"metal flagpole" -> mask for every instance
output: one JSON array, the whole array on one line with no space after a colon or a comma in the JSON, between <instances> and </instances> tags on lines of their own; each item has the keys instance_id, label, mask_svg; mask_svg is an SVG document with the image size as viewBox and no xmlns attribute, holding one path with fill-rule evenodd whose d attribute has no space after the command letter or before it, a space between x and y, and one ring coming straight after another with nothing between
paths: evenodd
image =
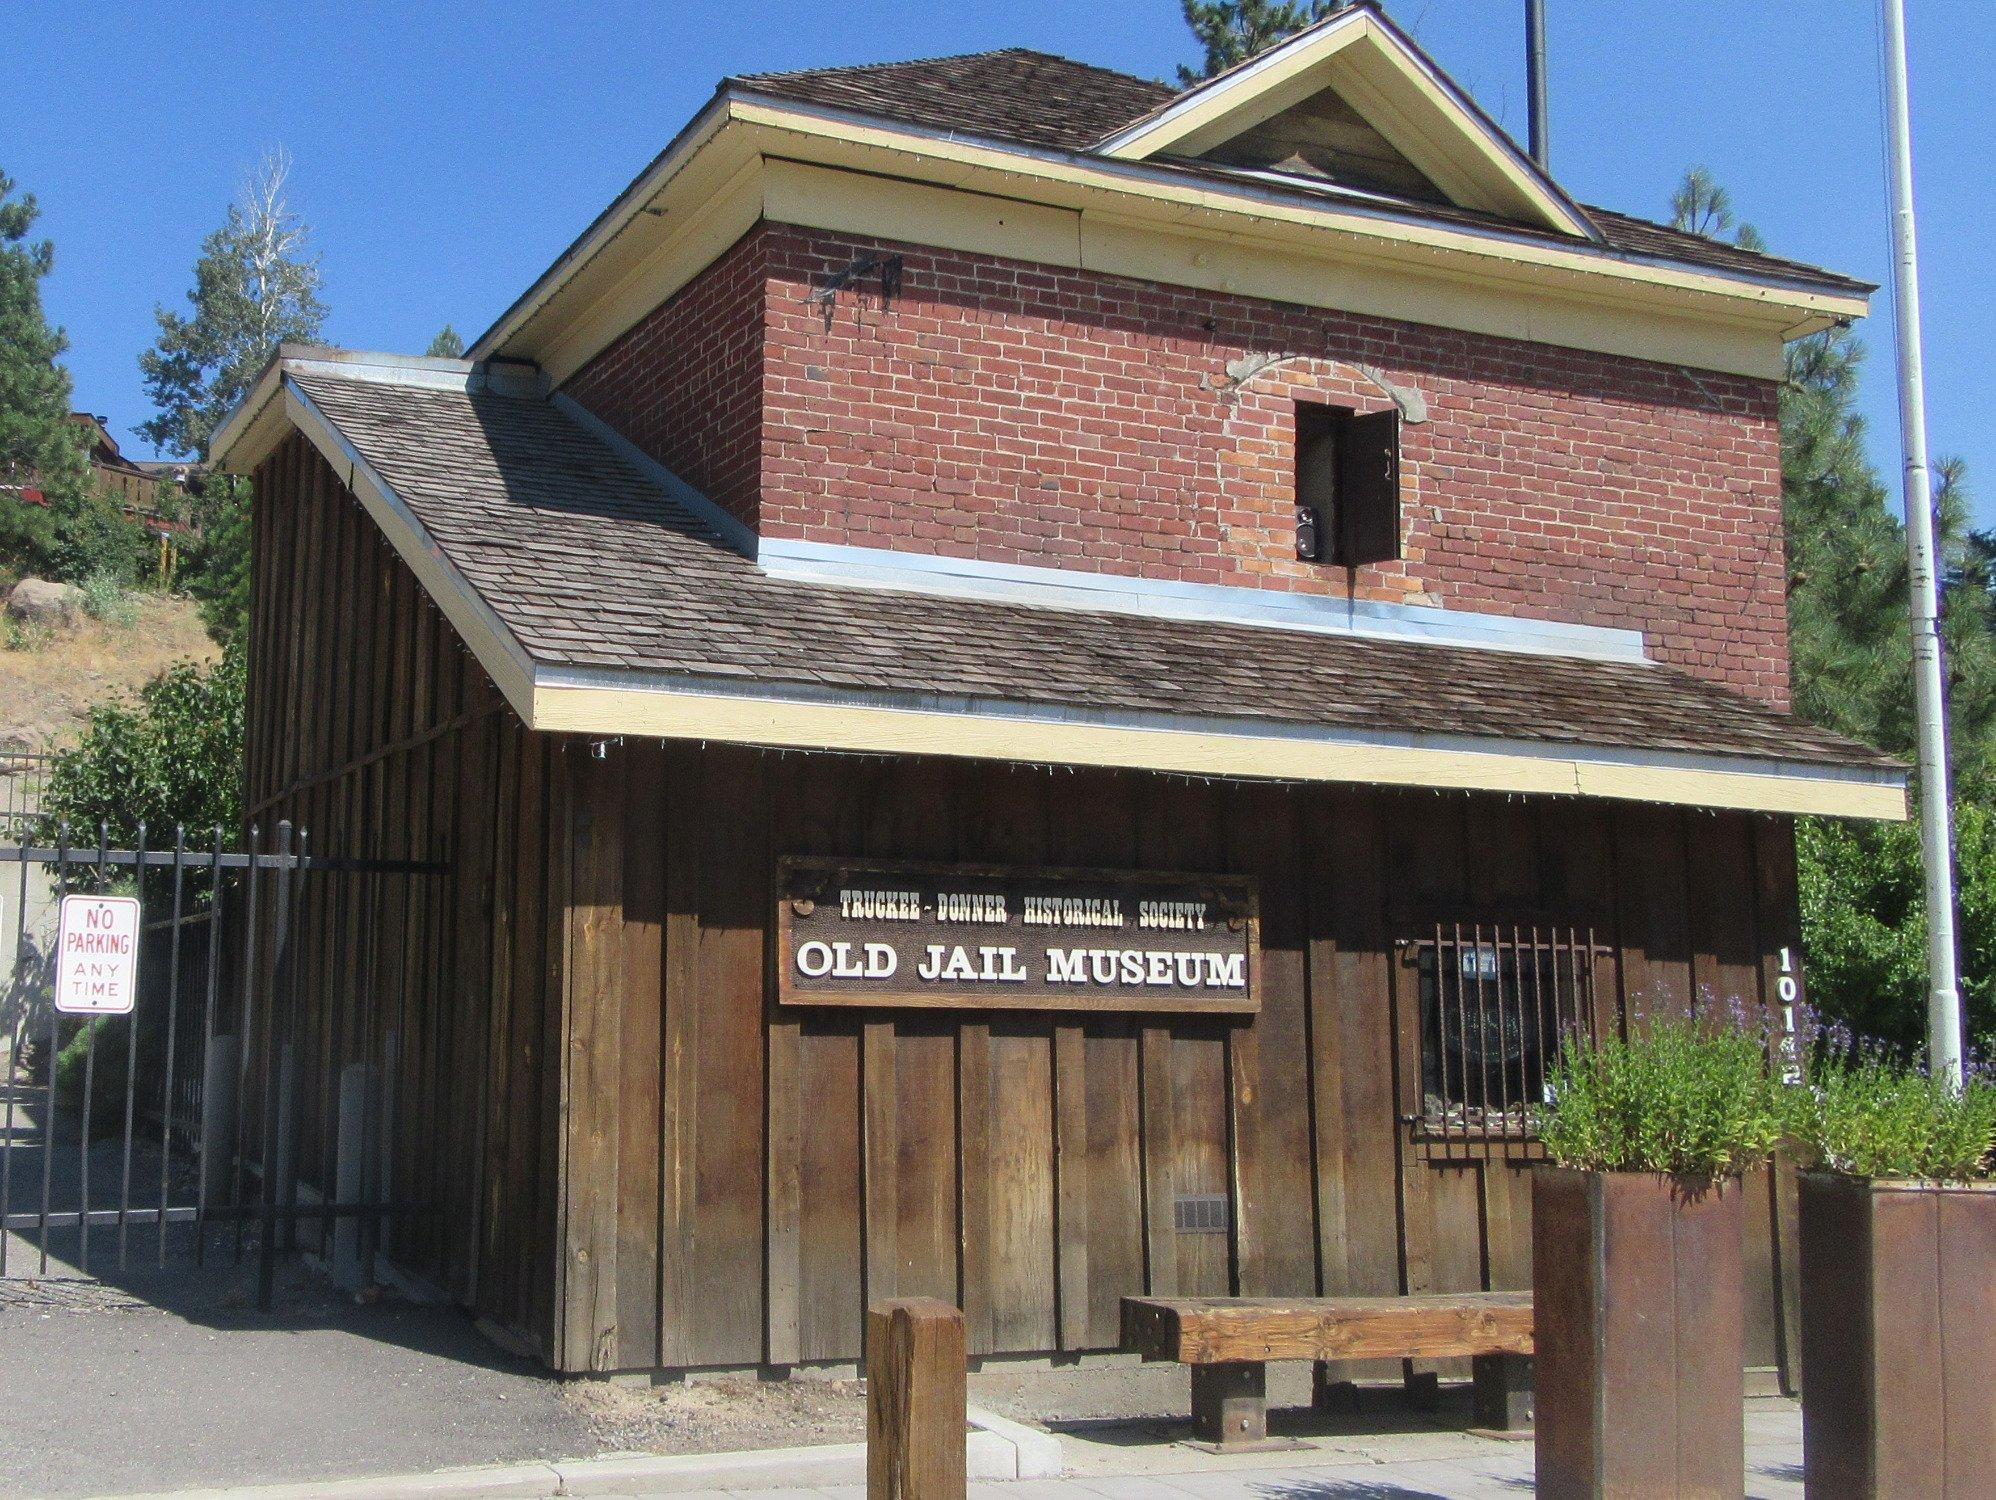
<instances>
[{"instance_id":1,"label":"metal flagpole","mask_svg":"<svg viewBox=\"0 0 1996 1500\"><path fill-rule=\"evenodd\" d=\"M1957 978L1952 843L1931 481L1927 452L1903 0L1883 0L1889 174L1894 252L1893 277L1910 590L1910 612L1917 709L1920 815L1928 924L1930 1066L1958 1086L1962 1077L1961 1013Z\"/></svg>"},{"instance_id":2,"label":"metal flagpole","mask_svg":"<svg viewBox=\"0 0 1996 1500\"><path fill-rule=\"evenodd\" d=\"M1547 99L1544 0L1526 0L1527 63L1529 155L1542 170L1549 168L1549 115Z\"/></svg>"}]
</instances>

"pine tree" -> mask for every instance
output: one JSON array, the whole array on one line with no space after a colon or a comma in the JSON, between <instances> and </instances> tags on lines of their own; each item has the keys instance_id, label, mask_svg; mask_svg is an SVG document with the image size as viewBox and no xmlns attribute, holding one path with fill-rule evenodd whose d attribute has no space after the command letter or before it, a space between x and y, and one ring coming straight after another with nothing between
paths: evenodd
<instances>
[{"instance_id":1,"label":"pine tree","mask_svg":"<svg viewBox=\"0 0 1996 1500\"><path fill-rule=\"evenodd\" d=\"M465 347L464 342L452 325L447 322L431 341L425 352L426 356L453 359L462 358Z\"/></svg>"},{"instance_id":2,"label":"pine tree","mask_svg":"<svg viewBox=\"0 0 1996 1500\"><path fill-rule=\"evenodd\" d=\"M1181 0L1185 21L1205 50L1203 67L1195 69L1181 65L1178 70L1180 86L1189 87L1239 64L1343 6L1343 0Z\"/></svg>"},{"instance_id":3,"label":"pine tree","mask_svg":"<svg viewBox=\"0 0 1996 1500\"><path fill-rule=\"evenodd\" d=\"M1909 579L1903 527L1885 483L1865 453L1865 428L1856 400L1865 347L1845 329L1832 329L1790 344L1779 403L1793 702L1801 717L1909 758L1916 738L1908 615ZM1850 824L1804 819L1798 828L1799 884L1811 999L1827 1016L1910 1052L1924 1035L1924 912L1917 832L1909 825ZM1996 1018L1996 814L1989 810L1996 786L1996 537L1972 531L1965 467L1958 459L1937 464L1936 541L1942 584L1942 628L1957 829L1964 992L1973 1036L1988 1040ZM1676 227L1759 249L1758 236L1737 221L1726 191L1701 169L1688 174L1671 202Z\"/></svg>"},{"instance_id":4,"label":"pine tree","mask_svg":"<svg viewBox=\"0 0 1996 1500\"><path fill-rule=\"evenodd\" d=\"M203 456L214 429L245 394L281 342L318 340L327 310L319 297L321 278L317 257L308 250L309 230L287 202L290 159L280 150L267 153L253 170L222 226L205 239L190 292L191 316L156 308L159 336L139 362L158 416L139 429L154 445L182 458Z\"/></svg>"},{"instance_id":5,"label":"pine tree","mask_svg":"<svg viewBox=\"0 0 1996 1500\"><path fill-rule=\"evenodd\" d=\"M1761 235L1752 224L1736 221L1729 193L1715 179L1707 168L1697 167L1687 172L1671 200L1673 227L1711 239L1730 238L1742 248L1759 251L1765 248Z\"/></svg>"},{"instance_id":6,"label":"pine tree","mask_svg":"<svg viewBox=\"0 0 1996 1500\"><path fill-rule=\"evenodd\" d=\"M81 504L88 494L89 478L80 429L67 420L71 390L69 377L58 361L68 345L62 332L48 323L41 301L40 284L53 268L53 247L48 240L29 240L40 211L32 194L15 195L16 182L0 171L0 486L11 487L0 493L0 566L22 571L47 567L56 538L53 516ZM48 508L19 502L12 487L37 486L51 503Z\"/></svg>"}]
</instances>

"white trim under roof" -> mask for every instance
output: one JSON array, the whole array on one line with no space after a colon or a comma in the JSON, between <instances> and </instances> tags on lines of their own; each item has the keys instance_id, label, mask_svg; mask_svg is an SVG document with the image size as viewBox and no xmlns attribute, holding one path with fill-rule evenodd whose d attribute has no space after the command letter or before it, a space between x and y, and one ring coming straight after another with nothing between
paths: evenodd
<instances>
[{"instance_id":1,"label":"white trim under roof","mask_svg":"<svg viewBox=\"0 0 1996 1500\"><path fill-rule=\"evenodd\" d=\"M866 691L543 664L535 670L532 727L556 732L708 740L781 748L884 754L934 755L1036 764L1101 766L1206 776L1608 798L1732 810L1904 820L1906 773L1895 768L1827 766L1765 758L1320 726L1253 718L1084 709L960 695Z\"/></svg>"},{"instance_id":2,"label":"white trim under roof","mask_svg":"<svg viewBox=\"0 0 1996 1500\"><path fill-rule=\"evenodd\" d=\"M772 577L856 587L885 589L1015 604L1389 640L1633 663L1647 661L1641 631L1238 586L1193 583L969 559L765 536L756 553L759 566Z\"/></svg>"}]
</instances>

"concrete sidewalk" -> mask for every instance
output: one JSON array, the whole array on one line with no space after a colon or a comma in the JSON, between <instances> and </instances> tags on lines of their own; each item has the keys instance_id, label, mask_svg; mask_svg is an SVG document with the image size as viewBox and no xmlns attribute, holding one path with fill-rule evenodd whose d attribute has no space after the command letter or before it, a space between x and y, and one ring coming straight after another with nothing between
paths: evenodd
<instances>
[{"instance_id":1,"label":"concrete sidewalk","mask_svg":"<svg viewBox=\"0 0 1996 1500\"><path fill-rule=\"evenodd\" d=\"M971 1483L970 1494L983 1500L1343 1500L1513 1500L1533 1492L1531 1445L1439 1430L1305 1440L1300 1452L1221 1458L1155 1435L1152 1424L1112 1423L1058 1435L1067 1472L1060 1478ZM692 1500L755 1495L764 1500L865 1500L862 1445L669 1458L621 1456L557 1464L528 1464L335 1483L205 1492L242 1500L525 1500L587 1496L600 1500L673 1495ZM1748 1403L1748 1496L1755 1500L1788 1500L1802 1495L1800 1413L1796 1403L1766 1398ZM841 1467L850 1477L832 1482Z\"/></svg>"}]
</instances>

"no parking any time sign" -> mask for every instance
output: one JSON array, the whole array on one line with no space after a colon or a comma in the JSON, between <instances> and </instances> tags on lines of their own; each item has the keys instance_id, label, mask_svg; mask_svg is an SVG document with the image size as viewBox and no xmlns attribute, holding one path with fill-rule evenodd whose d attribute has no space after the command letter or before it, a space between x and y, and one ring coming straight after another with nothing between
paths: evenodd
<instances>
[{"instance_id":1,"label":"no parking any time sign","mask_svg":"<svg viewBox=\"0 0 1996 1500\"><path fill-rule=\"evenodd\" d=\"M59 1013L90 1015L121 1015L131 1013L135 1007L140 905L136 898L69 894L61 902L57 956L57 977L54 1004Z\"/></svg>"}]
</instances>

